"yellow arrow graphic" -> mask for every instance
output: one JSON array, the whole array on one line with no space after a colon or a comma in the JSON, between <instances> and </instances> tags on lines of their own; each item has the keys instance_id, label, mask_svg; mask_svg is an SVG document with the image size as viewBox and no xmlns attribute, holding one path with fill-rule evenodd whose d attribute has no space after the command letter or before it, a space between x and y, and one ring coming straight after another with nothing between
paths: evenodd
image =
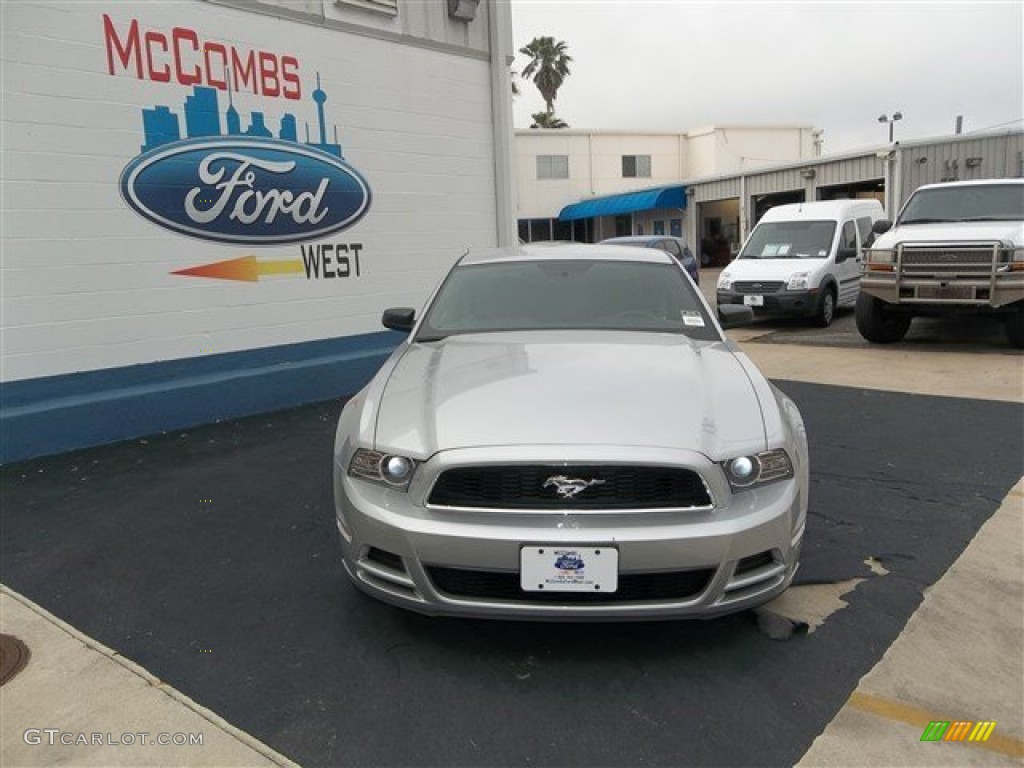
<instances>
[{"instance_id":1,"label":"yellow arrow graphic","mask_svg":"<svg viewBox=\"0 0 1024 768\"><path fill-rule=\"evenodd\" d=\"M176 271L171 274L196 277L252 282L257 282L261 275L275 275L298 274L304 272L304 266L301 260L276 260L260 261L254 256L245 256L237 258L208 264Z\"/></svg>"}]
</instances>

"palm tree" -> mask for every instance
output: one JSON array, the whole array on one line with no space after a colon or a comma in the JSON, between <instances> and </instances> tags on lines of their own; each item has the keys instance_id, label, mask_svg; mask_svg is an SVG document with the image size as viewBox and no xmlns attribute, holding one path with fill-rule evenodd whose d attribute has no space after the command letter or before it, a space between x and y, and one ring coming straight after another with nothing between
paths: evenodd
<instances>
[{"instance_id":1,"label":"palm tree","mask_svg":"<svg viewBox=\"0 0 1024 768\"><path fill-rule=\"evenodd\" d=\"M556 116L552 113L544 112L539 112L532 115L533 123L530 127L533 129L542 128L554 129L569 128L568 124Z\"/></svg>"},{"instance_id":2,"label":"palm tree","mask_svg":"<svg viewBox=\"0 0 1024 768\"><path fill-rule=\"evenodd\" d=\"M547 115L553 115L556 96L566 77L570 74L569 63L573 59L566 53L567 45L562 41L556 42L553 37L536 37L526 46L520 49L520 53L530 58L521 75L524 79L532 77L545 102Z\"/></svg>"}]
</instances>

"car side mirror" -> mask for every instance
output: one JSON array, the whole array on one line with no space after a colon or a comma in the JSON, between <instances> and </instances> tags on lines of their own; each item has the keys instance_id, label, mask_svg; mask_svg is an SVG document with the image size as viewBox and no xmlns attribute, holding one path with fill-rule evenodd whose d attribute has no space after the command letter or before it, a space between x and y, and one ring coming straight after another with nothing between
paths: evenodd
<instances>
[{"instance_id":1,"label":"car side mirror","mask_svg":"<svg viewBox=\"0 0 1024 768\"><path fill-rule=\"evenodd\" d=\"M844 248L839 248L837 252L836 261L837 263L841 263L851 258L855 258L857 254L857 248L846 247Z\"/></svg>"},{"instance_id":2,"label":"car side mirror","mask_svg":"<svg viewBox=\"0 0 1024 768\"><path fill-rule=\"evenodd\" d=\"M384 311L382 318L382 324L387 328L393 330L407 332L411 331L415 323L415 310L411 308L389 308Z\"/></svg>"},{"instance_id":3,"label":"car side mirror","mask_svg":"<svg viewBox=\"0 0 1024 768\"><path fill-rule=\"evenodd\" d=\"M754 312L750 307L741 305L730 305L726 304L718 306L718 317L719 323L723 329L728 329L752 324L754 320Z\"/></svg>"},{"instance_id":4,"label":"car side mirror","mask_svg":"<svg viewBox=\"0 0 1024 768\"><path fill-rule=\"evenodd\" d=\"M887 219L879 219L874 222L871 230L873 234L878 235L883 234L891 229L893 225L891 221Z\"/></svg>"}]
</instances>

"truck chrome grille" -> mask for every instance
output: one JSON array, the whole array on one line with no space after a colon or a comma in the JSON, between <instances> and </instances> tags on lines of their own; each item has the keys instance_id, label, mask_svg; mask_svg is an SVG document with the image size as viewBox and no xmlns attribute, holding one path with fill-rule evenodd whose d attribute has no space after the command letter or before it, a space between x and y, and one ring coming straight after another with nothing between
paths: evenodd
<instances>
[{"instance_id":1,"label":"truck chrome grille","mask_svg":"<svg viewBox=\"0 0 1024 768\"><path fill-rule=\"evenodd\" d=\"M525 465L457 467L446 470L438 477L428 497L428 505L438 507L506 510L615 510L710 509L713 505L708 489L698 472L676 466L581 465ZM588 484L573 493L572 481Z\"/></svg>"},{"instance_id":2,"label":"truck chrome grille","mask_svg":"<svg viewBox=\"0 0 1024 768\"><path fill-rule=\"evenodd\" d=\"M968 246L922 247L904 246L901 255L902 272L911 275L925 274L948 275L954 274L977 275L986 275L992 272L994 260L999 259L1000 253L997 247L990 245L972 245Z\"/></svg>"}]
</instances>

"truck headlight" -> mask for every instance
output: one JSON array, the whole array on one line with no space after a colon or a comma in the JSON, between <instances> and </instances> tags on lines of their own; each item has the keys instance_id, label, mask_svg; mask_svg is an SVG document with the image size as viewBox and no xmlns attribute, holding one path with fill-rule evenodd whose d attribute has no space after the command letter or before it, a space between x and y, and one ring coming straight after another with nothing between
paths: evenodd
<instances>
[{"instance_id":1,"label":"truck headlight","mask_svg":"<svg viewBox=\"0 0 1024 768\"><path fill-rule=\"evenodd\" d=\"M873 249L868 251L865 266L865 270L889 271L893 271L895 256L892 250Z\"/></svg>"},{"instance_id":2,"label":"truck headlight","mask_svg":"<svg viewBox=\"0 0 1024 768\"><path fill-rule=\"evenodd\" d=\"M789 276L787 283L787 290L807 290L809 287L810 272L797 272Z\"/></svg>"},{"instance_id":3,"label":"truck headlight","mask_svg":"<svg viewBox=\"0 0 1024 768\"><path fill-rule=\"evenodd\" d=\"M730 485L734 492L748 489L752 487L793 477L793 469L791 461L784 449L776 449L752 455L742 456L723 462L722 465Z\"/></svg>"},{"instance_id":4,"label":"truck headlight","mask_svg":"<svg viewBox=\"0 0 1024 768\"><path fill-rule=\"evenodd\" d=\"M353 455L348 468L348 475L372 482L379 483L398 490L407 490L416 466L416 461L403 456L362 449L358 449Z\"/></svg>"},{"instance_id":5,"label":"truck headlight","mask_svg":"<svg viewBox=\"0 0 1024 768\"><path fill-rule=\"evenodd\" d=\"M723 272L719 277L717 284L717 290L731 290L733 282L732 276L727 272Z\"/></svg>"}]
</instances>

